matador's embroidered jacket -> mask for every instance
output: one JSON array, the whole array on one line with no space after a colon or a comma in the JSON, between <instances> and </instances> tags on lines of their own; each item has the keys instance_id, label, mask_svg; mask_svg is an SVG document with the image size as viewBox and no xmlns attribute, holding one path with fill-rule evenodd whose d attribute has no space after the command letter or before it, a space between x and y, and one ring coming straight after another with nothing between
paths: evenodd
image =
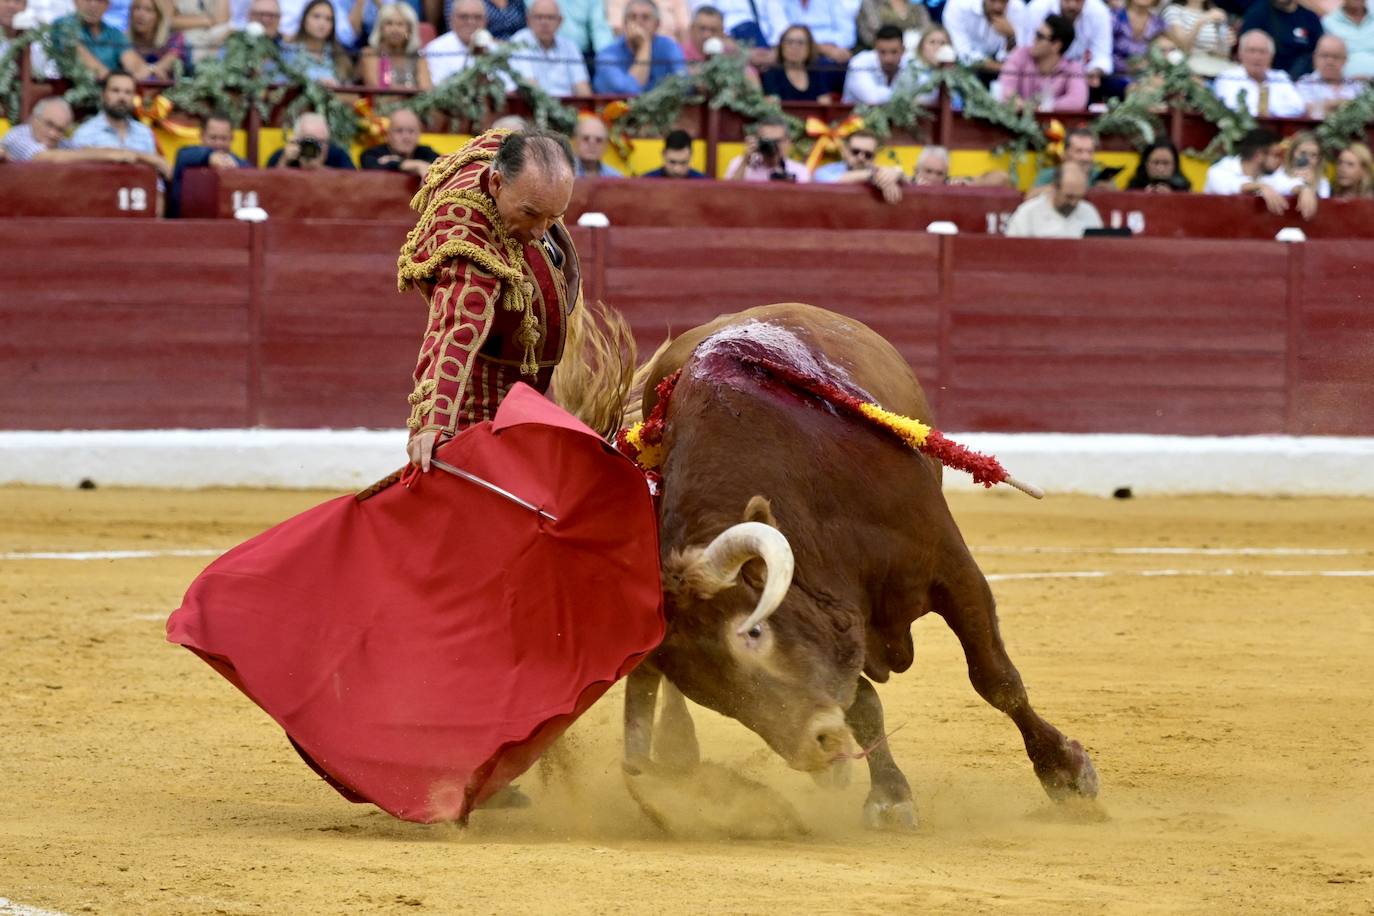
<instances>
[{"instance_id":1,"label":"matador's embroidered jacket","mask_svg":"<svg viewBox=\"0 0 1374 916\"><path fill-rule=\"evenodd\" d=\"M507 131L490 131L473 139L460 151L435 161L410 206L421 214L400 252L397 283L402 292L415 285L429 301L428 323L414 375L415 382L408 425L412 436L433 429L449 435L474 423L491 418L508 390L519 380L545 392L562 353L567 319L581 294L577 255L562 224L551 227L546 243L521 244L507 235L490 194L491 163Z\"/></svg>"}]
</instances>

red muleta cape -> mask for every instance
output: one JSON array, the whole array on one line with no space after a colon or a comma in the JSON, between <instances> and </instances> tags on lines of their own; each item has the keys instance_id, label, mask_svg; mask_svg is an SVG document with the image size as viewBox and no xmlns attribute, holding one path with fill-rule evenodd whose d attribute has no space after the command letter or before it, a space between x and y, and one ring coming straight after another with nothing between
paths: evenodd
<instances>
[{"instance_id":1,"label":"red muleta cape","mask_svg":"<svg viewBox=\"0 0 1374 916\"><path fill-rule=\"evenodd\" d=\"M168 638L201 656L277 721L312 767L350 800L371 802L402 819L424 822L459 820L531 765L562 731L661 641L664 632L655 513L642 474L595 433L524 385L515 386L492 421L481 422L440 446L435 457L508 490L557 517L555 522L451 474L434 469L406 487L393 482L365 499L340 497L290 519L228 552L199 575L168 622Z\"/></svg>"}]
</instances>

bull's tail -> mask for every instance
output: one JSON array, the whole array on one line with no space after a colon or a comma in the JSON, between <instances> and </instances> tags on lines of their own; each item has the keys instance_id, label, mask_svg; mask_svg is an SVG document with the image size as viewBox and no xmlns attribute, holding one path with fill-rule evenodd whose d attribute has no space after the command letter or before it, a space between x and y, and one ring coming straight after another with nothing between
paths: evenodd
<instances>
[{"instance_id":1,"label":"bull's tail","mask_svg":"<svg viewBox=\"0 0 1374 916\"><path fill-rule=\"evenodd\" d=\"M549 393L552 400L600 434L609 438L619 429L635 375L636 345L628 324L618 311L599 302L594 307L580 300L569 317L563 356L553 374Z\"/></svg>"}]
</instances>

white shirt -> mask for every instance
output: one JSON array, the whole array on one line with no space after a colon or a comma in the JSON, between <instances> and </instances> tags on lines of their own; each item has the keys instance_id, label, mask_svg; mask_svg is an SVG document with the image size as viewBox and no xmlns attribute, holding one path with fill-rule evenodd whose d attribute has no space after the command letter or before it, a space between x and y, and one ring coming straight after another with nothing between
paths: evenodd
<instances>
[{"instance_id":1,"label":"white shirt","mask_svg":"<svg viewBox=\"0 0 1374 916\"><path fill-rule=\"evenodd\" d=\"M449 77L468 67L471 62L471 54L468 48L458 37L456 33L450 31L434 39L423 47L421 54L427 61L433 86L437 86Z\"/></svg>"},{"instance_id":2,"label":"white shirt","mask_svg":"<svg viewBox=\"0 0 1374 916\"><path fill-rule=\"evenodd\" d=\"M993 29L983 10L983 0L948 0L943 16L943 24L950 36L950 40L961 63L972 64L985 59L998 61L1003 60L1008 52L1007 39ZM1024 12L1024 0L1009 0L1007 15L1013 26Z\"/></svg>"},{"instance_id":3,"label":"white shirt","mask_svg":"<svg viewBox=\"0 0 1374 916\"><path fill-rule=\"evenodd\" d=\"M1097 70L1104 74L1113 73L1113 41L1111 13L1104 0L1086 0L1080 14L1074 22L1075 39L1062 56L1068 60L1082 61L1085 70ZM1061 13L1061 0L1032 0L1018 9L1008 6L1008 14L1016 28L1018 45L1028 47L1033 44L1036 31L1049 15Z\"/></svg>"},{"instance_id":4,"label":"white shirt","mask_svg":"<svg viewBox=\"0 0 1374 916\"><path fill-rule=\"evenodd\" d=\"M1351 100L1361 92L1361 84L1353 80L1344 79L1335 83L1328 83L1314 72L1300 77L1295 84L1296 90L1309 106L1318 103L1338 102Z\"/></svg>"},{"instance_id":5,"label":"white shirt","mask_svg":"<svg viewBox=\"0 0 1374 916\"><path fill-rule=\"evenodd\" d=\"M809 0L804 7L799 0L778 0L778 8L782 14L779 23L769 14L769 24L773 31L768 34L770 44L776 48L784 31L791 25L807 25L817 43L829 43L848 49L856 43L857 29L856 21L861 0Z\"/></svg>"},{"instance_id":6,"label":"white shirt","mask_svg":"<svg viewBox=\"0 0 1374 916\"><path fill-rule=\"evenodd\" d=\"M1259 179L1260 183L1273 188L1283 195L1288 196L1294 193L1305 184L1302 178L1292 175L1281 168L1272 174L1264 176ZM1329 198L1331 191L1329 181L1323 175L1320 179L1317 189L1318 198Z\"/></svg>"},{"instance_id":7,"label":"white shirt","mask_svg":"<svg viewBox=\"0 0 1374 916\"><path fill-rule=\"evenodd\" d=\"M514 33L509 42L517 48L509 59L513 69L552 96L561 97L575 95L574 87L580 83L590 86L590 78L583 57L575 42L560 34L555 34L554 47L547 49L543 48L529 27Z\"/></svg>"},{"instance_id":8,"label":"white shirt","mask_svg":"<svg viewBox=\"0 0 1374 916\"><path fill-rule=\"evenodd\" d=\"M1258 179L1247 175L1242 169L1240 157L1236 154L1219 160L1208 169L1204 186L1203 193L1210 194L1233 195L1242 193L1243 184L1256 183Z\"/></svg>"},{"instance_id":9,"label":"white shirt","mask_svg":"<svg viewBox=\"0 0 1374 916\"><path fill-rule=\"evenodd\" d=\"M1213 82L1213 91L1223 103L1235 111L1240 107L1239 96L1243 90L1246 96L1245 104L1251 115L1259 117L1260 84L1249 77L1243 67L1238 65L1220 73ZM1277 70L1268 70L1265 82L1268 94L1268 115L1274 117L1300 117L1306 114L1306 103L1296 89L1287 73Z\"/></svg>"},{"instance_id":10,"label":"white shirt","mask_svg":"<svg viewBox=\"0 0 1374 916\"><path fill-rule=\"evenodd\" d=\"M1082 200L1066 218L1055 208L1052 191L1037 196L1023 202L1013 214L1007 225L1005 233L1006 237L1037 238L1082 238L1085 229L1104 227L1101 218L1094 205Z\"/></svg>"},{"instance_id":11,"label":"white shirt","mask_svg":"<svg viewBox=\"0 0 1374 916\"><path fill-rule=\"evenodd\" d=\"M844 85L843 102L853 104L881 105L889 101L894 89L911 60L910 56L904 55L891 82L882 71L876 50L868 50L854 55L849 62Z\"/></svg>"}]
</instances>

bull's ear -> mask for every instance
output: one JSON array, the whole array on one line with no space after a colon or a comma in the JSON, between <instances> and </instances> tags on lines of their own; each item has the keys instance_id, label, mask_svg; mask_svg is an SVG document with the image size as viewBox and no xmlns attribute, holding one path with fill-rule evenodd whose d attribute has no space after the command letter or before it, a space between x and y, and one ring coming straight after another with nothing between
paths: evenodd
<instances>
[{"instance_id":1,"label":"bull's ear","mask_svg":"<svg viewBox=\"0 0 1374 916\"><path fill-rule=\"evenodd\" d=\"M779 527L777 521L771 510L770 501L761 495L755 495L749 500L743 515L743 521L761 522L775 528Z\"/></svg>"},{"instance_id":2,"label":"bull's ear","mask_svg":"<svg viewBox=\"0 0 1374 916\"><path fill-rule=\"evenodd\" d=\"M777 529L778 525L776 518L772 513L770 500L761 495L754 495L749 501L744 511L743 522L759 522ZM742 568L741 575L745 582L756 589L762 589L767 577L767 565L761 560L756 558L746 563Z\"/></svg>"}]
</instances>

